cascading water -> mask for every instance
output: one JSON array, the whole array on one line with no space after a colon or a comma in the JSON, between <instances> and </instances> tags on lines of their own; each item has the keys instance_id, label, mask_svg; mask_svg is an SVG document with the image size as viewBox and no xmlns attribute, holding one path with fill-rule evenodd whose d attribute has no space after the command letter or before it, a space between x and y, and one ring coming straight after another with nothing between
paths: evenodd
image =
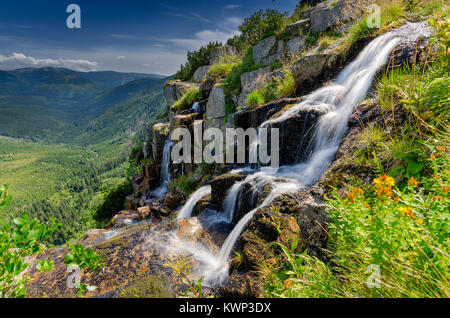
<instances>
[{"instance_id":1,"label":"cascading water","mask_svg":"<svg viewBox=\"0 0 450 318\"><path fill-rule=\"evenodd\" d=\"M248 223L259 209L269 206L276 198L283 194L295 192L311 186L316 182L331 163L337 151L347 127L348 119L357 103L367 95L376 74L387 61L391 53L399 41L399 37L407 31L403 29L408 25L377 38L370 43L359 55L356 59L344 69L333 84L317 90L304 98L302 102L286 110L278 117L267 121L260 125L259 129L269 127L273 124L290 118L305 109L320 109L322 114L315 127L314 136L309 146L311 151L309 158L304 162L278 168L264 167L256 172L250 168L243 169L250 173L245 180L235 184L230 190L224 203L224 218L231 223L237 206L237 202L246 185L250 185L255 191L260 191L270 184L271 190L262 203L255 207L240 220L226 239L218 255L206 251L203 245L186 248L186 244L180 244L184 247L173 251L186 254L201 263L199 277L204 277L204 284L210 287L220 287L227 281L229 269L228 260L236 242ZM183 217L189 217L198 198L210 193L210 187L206 189L201 189L194 194L183 209ZM249 151L256 151L258 145L252 145Z\"/></svg>"},{"instance_id":2,"label":"cascading water","mask_svg":"<svg viewBox=\"0 0 450 318\"><path fill-rule=\"evenodd\" d=\"M183 219L190 218L193 210L198 201L207 196L211 194L211 186L208 185L200 188L193 194L190 197L179 213L177 219Z\"/></svg>"},{"instance_id":3,"label":"cascading water","mask_svg":"<svg viewBox=\"0 0 450 318\"><path fill-rule=\"evenodd\" d=\"M280 122L293 116L305 107L319 107L328 111L321 117L315 131L313 151L308 161L303 163L282 167L278 169L264 168L259 172L252 174L230 191L228 199L236 198L240 188L246 183L257 180L258 186L270 183L272 187L270 194L264 199L263 203L248 213L241 219L227 238L221 249L216 261L216 268L209 272L206 281L210 286L219 286L227 280L228 272L228 259L237 240L242 232L257 210L267 206L277 197L285 193L294 192L312 185L317 181L329 165L335 155L347 126L348 119L357 103L365 97L373 82L375 75L386 62L398 42L395 32L391 32L372 41L360 54L357 59L345 68L334 83L326 87L319 89L306 97L304 101L292 107L276 118L264 122L259 128L267 127L276 122ZM227 215L233 214L227 211Z\"/></svg>"},{"instance_id":4,"label":"cascading water","mask_svg":"<svg viewBox=\"0 0 450 318\"><path fill-rule=\"evenodd\" d=\"M167 184L171 181L170 167L171 157L171 150L173 145L173 141L169 139L165 141L165 143L163 151L163 159L161 169L161 183L159 187L152 192L154 196L159 198L162 197L167 194L168 190Z\"/></svg>"}]
</instances>

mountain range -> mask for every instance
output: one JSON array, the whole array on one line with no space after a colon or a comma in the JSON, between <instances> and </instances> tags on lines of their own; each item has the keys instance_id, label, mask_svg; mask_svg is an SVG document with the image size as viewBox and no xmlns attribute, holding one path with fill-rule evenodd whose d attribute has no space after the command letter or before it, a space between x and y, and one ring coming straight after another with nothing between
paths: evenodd
<instances>
[{"instance_id":1,"label":"mountain range","mask_svg":"<svg viewBox=\"0 0 450 318\"><path fill-rule=\"evenodd\" d=\"M109 133L118 133L131 127L126 127L135 124L139 116L149 115L153 116L161 114L163 110L162 84L167 81L166 77L160 75L139 73L122 73L110 71L92 72L79 72L67 69L46 67L44 68L26 68L9 71L0 71L0 135L40 141L86 143L82 138L88 138L90 142L96 142L106 137L102 130Z\"/></svg>"}]
</instances>

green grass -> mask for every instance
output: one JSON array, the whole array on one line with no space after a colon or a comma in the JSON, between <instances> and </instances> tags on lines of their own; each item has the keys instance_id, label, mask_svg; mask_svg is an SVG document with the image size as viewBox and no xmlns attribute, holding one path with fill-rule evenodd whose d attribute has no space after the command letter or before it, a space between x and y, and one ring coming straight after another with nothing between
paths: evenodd
<instances>
[{"instance_id":1,"label":"green grass","mask_svg":"<svg viewBox=\"0 0 450 318\"><path fill-rule=\"evenodd\" d=\"M223 78L229 73L240 63L240 59L239 58L235 56L230 56L232 57L226 57L222 58L220 62L216 64L212 65L208 72L208 75L212 77L217 81Z\"/></svg>"},{"instance_id":2,"label":"green grass","mask_svg":"<svg viewBox=\"0 0 450 318\"><path fill-rule=\"evenodd\" d=\"M450 229L448 225L450 220L450 162L448 124L449 93L448 86L448 42L442 34L448 34L449 23L432 23L436 29L436 41L441 44L441 49L431 55L423 65L406 66L381 76L375 88L382 114L382 123L365 127L354 143L353 152L335 163L342 169L334 172L339 180L335 189L326 199L328 213L332 220L328 226L328 247L324 252L330 261L323 262L305 253L296 252L296 241L279 241L280 253L276 262L260 264L260 272L266 282L263 296L274 297L313 297L390 298L409 297L414 298L431 297L448 298L450 294ZM395 113L402 113L403 122L396 122L396 118ZM379 268L379 281L373 278Z\"/></svg>"},{"instance_id":3,"label":"green grass","mask_svg":"<svg viewBox=\"0 0 450 318\"><path fill-rule=\"evenodd\" d=\"M186 92L171 108L174 111L181 112L183 111L194 104L194 103L202 98L201 92L199 88L197 87L191 87L193 88L189 88Z\"/></svg>"},{"instance_id":4,"label":"green grass","mask_svg":"<svg viewBox=\"0 0 450 318\"><path fill-rule=\"evenodd\" d=\"M51 242L59 244L63 243L67 240L81 235L81 231L88 228L93 221L89 212L102 202L109 188L116 184L124 181L125 157L120 155L124 148L124 144L119 144L114 147L110 145L98 145L97 152L85 147L69 145L49 145L24 141L0 136L0 184L8 184L13 200L9 206L0 217L4 220L9 220L21 214L24 210L41 221L48 221L51 216L55 216L57 221L63 225L54 235ZM109 150L102 154L102 149Z\"/></svg>"},{"instance_id":5,"label":"green grass","mask_svg":"<svg viewBox=\"0 0 450 318\"><path fill-rule=\"evenodd\" d=\"M261 105L265 102L264 98L260 92L256 91L254 91L249 94L247 98L247 104L249 108L254 108Z\"/></svg>"}]
</instances>

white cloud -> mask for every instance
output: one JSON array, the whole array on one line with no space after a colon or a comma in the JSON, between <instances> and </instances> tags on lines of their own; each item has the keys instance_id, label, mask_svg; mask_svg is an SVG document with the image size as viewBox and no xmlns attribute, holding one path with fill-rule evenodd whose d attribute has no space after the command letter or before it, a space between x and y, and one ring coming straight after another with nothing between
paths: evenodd
<instances>
[{"instance_id":1,"label":"white cloud","mask_svg":"<svg viewBox=\"0 0 450 318\"><path fill-rule=\"evenodd\" d=\"M117 56L116 59L119 60L125 60L125 56L121 55L122 56Z\"/></svg>"},{"instance_id":2,"label":"white cloud","mask_svg":"<svg viewBox=\"0 0 450 318\"><path fill-rule=\"evenodd\" d=\"M97 62L90 61L82 59L58 59L46 58L42 59L24 55L23 53L13 53L8 56L0 55L0 69L10 70L27 67L43 67L47 66L52 67L59 67L66 68L78 71L91 71L96 70L98 66Z\"/></svg>"}]
</instances>

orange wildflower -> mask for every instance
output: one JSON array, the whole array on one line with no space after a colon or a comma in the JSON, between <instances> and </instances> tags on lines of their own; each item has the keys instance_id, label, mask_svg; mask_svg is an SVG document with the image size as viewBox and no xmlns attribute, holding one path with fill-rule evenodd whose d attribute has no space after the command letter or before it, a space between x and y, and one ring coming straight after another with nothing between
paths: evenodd
<instances>
[{"instance_id":1,"label":"orange wildflower","mask_svg":"<svg viewBox=\"0 0 450 318\"><path fill-rule=\"evenodd\" d=\"M446 171L446 174L449 175L450 175L450 171Z\"/></svg>"},{"instance_id":2,"label":"orange wildflower","mask_svg":"<svg viewBox=\"0 0 450 318\"><path fill-rule=\"evenodd\" d=\"M433 153L430 157L431 160L436 160L436 157Z\"/></svg>"},{"instance_id":3,"label":"orange wildflower","mask_svg":"<svg viewBox=\"0 0 450 318\"><path fill-rule=\"evenodd\" d=\"M413 219L414 219L414 214L412 209L408 207L400 207L400 209L399 209L401 213Z\"/></svg>"},{"instance_id":4,"label":"orange wildflower","mask_svg":"<svg viewBox=\"0 0 450 318\"><path fill-rule=\"evenodd\" d=\"M443 199L443 197L441 196L434 196L433 199L435 201L439 201Z\"/></svg>"},{"instance_id":5,"label":"orange wildflower","mask_svg":"<svg viewBox=\"0 0 450 318\"><path fill-rule=\"evenodd\" d=\"M440 152L445 152L446 148L447 147L442 146L439 146L435 148Z\"/></svg>"},{"instance_id":6,"label":"orange wildflower","mask_svg":"<svg viewBox=\"0 0 450 318\"><path fill-rule=\"evenodd\" d=\"M421 183L413 177L411 177L408 181L408 185L410 185L414 187L418 186Z\"/></svg>"},{"instance_id":7,"label":"orange wildflower","mask_svg":"<svg viewBox=\"0 0 450 318\"><path fill-rule=\"evenodd\" d=\"M450 186L442 186L442 191L443 193L447 193L450 192Z\"/></svg>"},{"instance_id":8,"label":"orange wildflower","mask_svg":"<svg viewBox=\"0 0 450 318\"><path fill-rule=\"evenodd\" d=\"M348 200L352 202L353 202L355 198L359 195L361 195L365 192L361 189L359 188L354 188L351 192L347 192L346 195Z\"/></svg>"}]
</instances>

